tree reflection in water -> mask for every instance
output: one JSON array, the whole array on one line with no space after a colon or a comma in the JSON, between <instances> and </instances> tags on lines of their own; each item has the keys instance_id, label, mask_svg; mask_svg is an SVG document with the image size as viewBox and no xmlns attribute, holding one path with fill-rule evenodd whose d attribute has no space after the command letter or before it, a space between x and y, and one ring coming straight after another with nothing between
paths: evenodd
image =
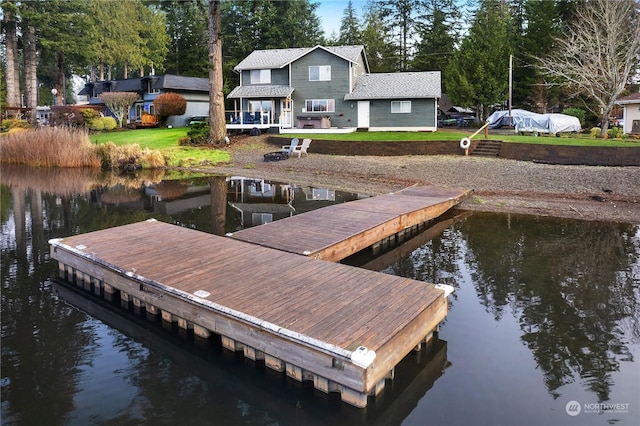
<instances>
[{"instance_id":1,"label":"tree reflection in water","mask_svg":"<svg viewBox=\"0 0 640 426\"><path fill-rule=\"evenodd\" d=\"M508 311L516 318L522 331L521 340L532 352L537 363L544 373L545 385L554 398L558 397L557 389L580 378L590 392L596 393L599 402L608 401L612 385L611 373L619 370L620 362L633 361L633 356L627 345L640 338L640 314L638 295L640 287L640 243L637 226L605 223L584 222L519 215L501 216L477 213L471 219L458 223L390 268L396 274L435 283L444 283L456 286L462 281L458 259L462 259L471 272L474 288L480 302L497 322ZM455 309L455 296L451 305Z\"/></svg>"}]
</instances>

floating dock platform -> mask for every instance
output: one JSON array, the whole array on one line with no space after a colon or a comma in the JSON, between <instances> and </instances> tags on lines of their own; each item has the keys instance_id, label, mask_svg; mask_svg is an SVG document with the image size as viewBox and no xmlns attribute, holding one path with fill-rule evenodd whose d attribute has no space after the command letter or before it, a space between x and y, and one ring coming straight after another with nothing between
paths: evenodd
<instances>
[{"instance_id":1,"label":"floating dock platform","mask_svg":"<svg viewBox=\"0 0 640 426\"><path fill-rule=\"evenodd\" d=\"M136 309L151 319L171 323L205 340L214 333L220 336L223 346L299 381L312 381L315 388L326 393L339 392L343 401L358 407L366 407L368 398L383 391L386 380L394 377L395 367L408 353L435 338L440 323L447 315L450 288L317 259L320 255L303 255L150 220L80 235L50 240L51 257L58 261L60 278L108 300L119 300L123 307ZM406 217L434 218L422 213L405 213L382 222L386 232L375 231L382 239L394 233L399 226L388 227L387 222L410 224L417 221Z\"/></svg>"},{"instance_id":2,"label":"floating dock platform","mask_svg":"<svg viewBox=\"0 0 640 426\"><path fill-rule=\"evenodd\" d=\"M263 246L324 260L337 262L366 248L374 246L386 238L395 237L402 242L404 233L437 217L456 205L471 194L472 190L448 189L432 186L413 186L394 193L333 205L255 227L245 229L229 234L231 238Z\"/></svg>"}]
</instances>

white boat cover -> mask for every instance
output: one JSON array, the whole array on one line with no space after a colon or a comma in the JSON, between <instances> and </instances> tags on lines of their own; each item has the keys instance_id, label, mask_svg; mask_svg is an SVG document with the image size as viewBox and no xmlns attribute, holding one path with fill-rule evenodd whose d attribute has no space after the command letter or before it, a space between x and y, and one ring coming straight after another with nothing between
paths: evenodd
<instances>
[{"instance_id":1,"label":"white boat cover","mask_svg":"<svg viewBox=\"0 0 640 426\"><path fill-rule=\"evenodd\" d=\"M578 118L569 115L553 113L551 114L541 114L519 109L513 109L511 112L511 122L515 129L515 133L524 132L528 132L549 133L554 134L570 132L581 132L581 126ZM487 118L489 125L489 129L495 129L509 125L509 111L496 111Z\"/></svg>"}]
</instances>

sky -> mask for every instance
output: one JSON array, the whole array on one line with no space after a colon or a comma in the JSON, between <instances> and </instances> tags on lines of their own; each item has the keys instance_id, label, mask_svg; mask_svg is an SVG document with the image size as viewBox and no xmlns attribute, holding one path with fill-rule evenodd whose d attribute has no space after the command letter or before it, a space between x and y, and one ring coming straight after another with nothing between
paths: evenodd
<instances>
[{"instance_id":1,"label":"sky","mask_svg":"<svg viewBox=\"0 0 640 426\"><path fill-rule=\"evenodd\" d=\"M338 33L344 12L348 4L348 0L318 0L313 3L318 4L316 12L320 19L326 36L329 37L333 32ZM366 0L352 0L353 7L359 20L362 18L362 10L366 3Z\"/></svg>"}]
</instances>

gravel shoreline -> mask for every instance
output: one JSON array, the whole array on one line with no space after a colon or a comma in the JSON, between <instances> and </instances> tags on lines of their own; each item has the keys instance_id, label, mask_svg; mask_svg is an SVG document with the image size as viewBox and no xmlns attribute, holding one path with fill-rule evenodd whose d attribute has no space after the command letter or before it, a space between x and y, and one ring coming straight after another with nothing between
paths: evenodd
<instances>
[{"instance_id":1,"label":"gravel shoreline","mask_svg":"<svg viewBox=\"0 0 640 426\"><path fill-rule=\"evenodd\" d=\"M196 169L205 172L260 178L303 185L324 187L367 195L385 194L415 184L431 184L448 188L473 189L474 193L458 206L465 210L517 213L612 222L640 224L640 167L562 166L493 158L456 156L395 156L385 157L363 156L341 156L310 153L308 157L296 158L275 162L264 162L263 155L274 150L264 135L256 137L235 137L228 149L233 157L230 163Z\"/></svg>"}]
</instances>

